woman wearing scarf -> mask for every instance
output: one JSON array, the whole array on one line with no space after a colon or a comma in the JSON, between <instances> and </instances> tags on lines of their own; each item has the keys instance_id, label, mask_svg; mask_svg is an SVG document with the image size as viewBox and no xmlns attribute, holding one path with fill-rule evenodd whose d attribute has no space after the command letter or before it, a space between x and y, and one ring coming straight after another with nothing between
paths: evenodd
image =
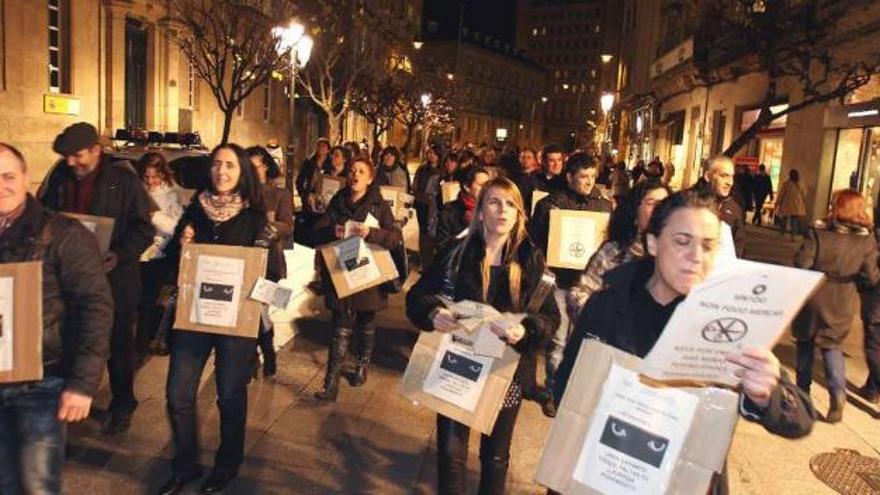
<instances>
[{"instance_id":1,"label":"woman wearing scarf","mask_svg":"<svg viewBox=\"0 0 880 495\"><path fill-rule=\"evenodd\" d=\"M356 369L349 380L351 386L356 387L364 384L367 378L367 370L373 353L375 338L374 318L376 312L387 307L387 295L380 286L364 290L343 298L338 297L330 279L325 263L320 263L322 280L326 280L325 303L332 314L334 336L329 348L327 369L323 389L315 394L318 399L336 401L340 376L352 336L355 340ZM402 242L401 234L395 225L393 214L377 188L372 186L376 171L368 158L358 157L352 162L348 176L348 185L337 193L331 200L325 214L315 227L313 237L317 245L330 243L344 237L346 221L360 222L354 229L354 235L360 236L366 242L391 250ZM377 222L379 227L368 227L364 225L371 216L371 222Z\"/></svg>"},{"instance_id":2,"label":"woman wearing scarf","mask_svg":"<svg viewBox=\"0 0 880 495\"><path fill-rule=\"evenodd\" d=\"M172 477L159 491L166 495L179 493L185 485L201 476L197 463L199 457L196 401L199 382L208 356L215 351L215 376L220 414L220 445L216 453L214 469L202 486L201 493L215 493L221 491L236 477L243 458L247 409L246 385L251 374L257 339L176 330L171 347L171 359L166 389L167 407L172 428L175 453L172 463ZM270 229L256 173L245 150L233 143L216 147L211 154L211 186L198 193L182 216L167 250L170 262L178 266L182 244L189 242L249 247L266 247L270 248L266 277L277 282L283 269L277 262L279 245Z\"/></svg>"},{"instance_id":3,"label":"woman wearing scarf","mask_svg":"<svg viewBox=\"0 0 880 495\"><path fill-rule=\"evenodd\" d=\"M446 250L466 228L470 225L474 210L482 187L489 179L488 171L481 167L475 166L469 168L461 184L461 188L457 199L444 205L441 211L437 231L438 254L442 255Z\"/></svg>"}]
</instances>

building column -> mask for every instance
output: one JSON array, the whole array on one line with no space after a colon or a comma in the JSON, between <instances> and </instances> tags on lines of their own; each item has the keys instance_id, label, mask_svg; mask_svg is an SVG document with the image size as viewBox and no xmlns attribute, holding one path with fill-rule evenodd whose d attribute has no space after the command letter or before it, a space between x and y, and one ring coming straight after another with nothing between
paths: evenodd
<instances>
[{"instance_id":1,"label":"building column","mask_svg":"<svg viewBox=\"0 0 880 495\"><path fill-rule=\"evenodd\" d=\"M106 53L105 67L106 109L104 126L112 132L125 126L125 65L126 17L132 6L132 2L128 0L105 0L106 26Z\"/></svg>"},{"instance_id":2,"label":"building column","mask_svg":"<svg viewBox=\"0 0 880 495\"><path fill-rule=\"evenodd\" d=\"M186 63L185 56L183 56L177 44L178 35L182 27L167 19L163 19L158 23L157 37L161 37L162 78L160 80L159 103L161 107L162 120L158 123L163 131L176 133L179 129L179 116L181 85L181 65Z\"/></svg>"}]
</instances>

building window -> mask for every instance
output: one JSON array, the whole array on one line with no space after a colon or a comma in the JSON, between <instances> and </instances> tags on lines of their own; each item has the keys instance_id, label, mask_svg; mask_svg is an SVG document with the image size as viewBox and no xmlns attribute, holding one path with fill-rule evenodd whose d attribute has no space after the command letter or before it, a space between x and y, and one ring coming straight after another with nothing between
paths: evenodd
<instances>
[{"instance_id":1,"label":"building window","mask_svg":"<svg viewBox=\"0 0 880 495\"><path fill-rule=\"evenodd\" d=\"M271 110L271 79L266 82L263 92L262 111L262 117L265 122L269 122L271 115L270 108Z\"/></svg>"},{"instance_id":2,"label":"building window","mask_svg":"<svg viewBox=\"0 0 880 495\"><path fill-rule=\"evenodd\" d=\"M49 91L53 93L69 93L71 90L70 86L69 47L69 0L48 0L48 23Z\"/></svg>"}]
</instances>

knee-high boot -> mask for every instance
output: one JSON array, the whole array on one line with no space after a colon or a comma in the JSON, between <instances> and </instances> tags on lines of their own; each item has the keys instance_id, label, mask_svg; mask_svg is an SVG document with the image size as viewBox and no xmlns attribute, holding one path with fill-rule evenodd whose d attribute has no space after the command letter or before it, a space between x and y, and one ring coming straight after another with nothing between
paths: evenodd
<instances>
[{"instance_id":1,"label":"knee-high boot","mask_svg":"<svg viewBox=\"0 0 880 495\"><path fill-rule=\"evenodd\" d=\"M258 344L263 357L263 377L268 378L274 376L277 371L277 365L276 352L274 348L274 328L273 326L258 335Z\"/></svg>"},{"instance_id":2,"label":"knee-high boot","mask_svg":"<svg viewBox=\"0 0 880 495\"><path fill-rule=\"evenodd\" d=\"M349 381L351 386L356 387L363 385L367 379L367 373L372 357L375 345L375 339L376 329L372 319L360 324L356 330L355 337L357 344L356 354L357 356L357 363L354 372L351 376Z\"/></svg>"},{"instance_id":3,"label":"knee-high boot","mask_svg":"<svg viewBox=\"0 0 880 495\"><path fill-rule=\"evenodd\" d=\"M338 394L338 388L340 375L347 352L352 333L352 329L348 328L337 328L333 340L330 345L328 358L327 371L325 377L323 390L315 393L315 397L322 400L335 401Z\"/></svg>"}]
</instances>

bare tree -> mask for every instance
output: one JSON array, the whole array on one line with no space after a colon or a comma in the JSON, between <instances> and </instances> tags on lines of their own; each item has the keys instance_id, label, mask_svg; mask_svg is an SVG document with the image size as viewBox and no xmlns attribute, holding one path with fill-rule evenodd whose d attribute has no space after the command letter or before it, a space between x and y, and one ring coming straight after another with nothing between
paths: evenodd
<instances>
[{"instance_id":1,"label":"bare tree","mask_svg":"<svg viewBox=\"0 0 880 495\"><path fill-rule=\"evenodd\" d=\"M845 19L853 21L872 4L870 0L718 0L702 3L704 8L695 46L703 49L695 54L695 60L702 80L711 85L738 78L745 74L759 72L766 73L766 84L757 119L730 144L723 154L732 156L775 119L816 104L843 98L868 82L880 69L880 51L875 43L868 53L853 47L858 35L851 22L840 22ZM796 89L802 98L785 106L779 104L788 101L789 89Z\"/></svg>"},{"instance_id":2,"label":"bare tree","mask_svg":"<svg viewBox=\"0 0 880 495\"><path fill-rule=\"evenodd\" d=\"M267 83L273 72L283 70L289 63L277 52L279 40L272 35L271 28L289 17L292 11L289 3L281 0L163 0L169 16L184 27L176 41L198 77L209 86L224 117L224 124L221 144L228 141L233 116L236 109L255 89Z\"/></svg>"},{"instance_id":3,"label":"bare tree","mask_svg":"<svg viewBox=\"0 0 880 495\"><path fill-rule=\"evenodd\" d=\"M403 95L407 82L412 76L412 68L408 57L400 56L389 59L389 64L385 70L373 70L363 75L357 85L353 105L353 109L363 116L372 127L372 146L374 150L379 148L379 138L392 127L396 119L398 108L398 102Z\"/></svg>"},{"instance_id":4,"label":"bare tree","mask_svg":"<svg viewBox=\"0 0 880 495\"><path fill-rule=\"evenodd\" d=\"M330 142L338 143L342 142L342 123L345 116L352 107L359 78L372 68L375 57L367 43L369 27L364 16L364 7L360 0L305 0L299 3L308 14L315 44L309 64L297 74L297 81L305 94L328 116Z\"/></svg>"},{"instance_id":5,"label":"bare tree","mask_svg":"<svg viewBox=\"0 0 880 495\"><path fill-rule=\"evenodd\" d=\"M417 59L414 63L413 71L403 78L400 95L395 106L396 119L406 128L406 138L400 152L406 156L410 153L410 149L416 132L420 127L425 130L427 134L433 129L449 130L455 120L454 84L444 76L433 70L429 61Z\"/></svg>"}]
</instances>

